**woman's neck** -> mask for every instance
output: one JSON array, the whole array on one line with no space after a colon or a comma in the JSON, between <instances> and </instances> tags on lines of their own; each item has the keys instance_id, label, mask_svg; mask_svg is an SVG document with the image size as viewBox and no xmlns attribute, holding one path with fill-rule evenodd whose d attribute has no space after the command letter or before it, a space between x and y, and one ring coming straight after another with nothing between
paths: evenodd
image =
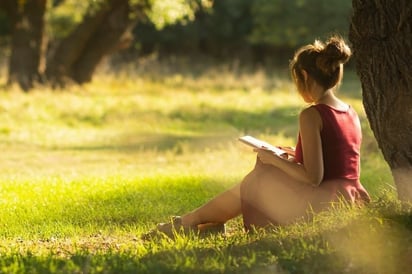
<instances>
[{"instance_id":1,"label":"woman's neck","mask_svg":"<svg viewBox=\"0 0 412 274\"><path fill-rule=\"evenodd\" d=\"M332 90L330 89L329 89L325 91L321 90L317 91L319 92L315 92L315 96L314 96L313 100L315 104L324 103L328 103L326 102L332 101L335 99L336 99Z\"/></svg>"},{"instance_id":2,"label":"woman's neck","mask_svg":"<svg viewBox=\"0 0 412 274\"><path fill-rule=\"evenodd\" d=\"M334 90L329 89L324 92L315 100L314 99L314 104L325 104L330 106L334 108L340 110L345 111L347 110L349 106L338 98L335 95L333 91Z\"/></svg>"}]
</instances>

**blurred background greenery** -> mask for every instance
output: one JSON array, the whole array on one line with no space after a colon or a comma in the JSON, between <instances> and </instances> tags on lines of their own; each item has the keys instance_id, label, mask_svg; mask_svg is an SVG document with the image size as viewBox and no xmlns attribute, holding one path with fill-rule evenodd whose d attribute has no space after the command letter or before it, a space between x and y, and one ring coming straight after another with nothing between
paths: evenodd
<instances>
[{"instance_id":1,"label":"blurred background greenery","mask_svg":"<svg viewBox=\"0 0 412 274\"><path fill-rule=\"evenodd\" d=\"M346 37L348 31L351 11L351 1L331 0L219 0L213 1L197 0L190 1L171 1L173 5L185 2L193 9L178 8L159 7L153 6L146 19L139 22L133 30L134 39L130 47L117 54L116 63L133 60L137 58L155 54L158 58L174 56L203 56L220 61L229 61L235 59L246 64L271 65L283 65L287 62L291 52L298 46L311 41L315 38L324 38L333 33L338 33ZM63 1L55 0L49 1L46 16L46 25L49 47L67 35L82 21L83 17L90 5L90 1L68 0ZM11 27L5 12L0 10L0 35L2 51L2 63L5 63L8 52L3 50L10 44ZM170 18L174 13L176 18ZM155 3L160 1L150 1Z\"/></svg>"}]
</instances>

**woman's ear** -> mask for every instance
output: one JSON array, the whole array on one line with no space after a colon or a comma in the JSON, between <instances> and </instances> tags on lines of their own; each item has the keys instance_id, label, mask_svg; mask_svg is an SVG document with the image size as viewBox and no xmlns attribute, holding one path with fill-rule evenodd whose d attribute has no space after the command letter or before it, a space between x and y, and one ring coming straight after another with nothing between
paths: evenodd
<instances>
[{"instance_id":1,"label":"woman's ear","mask_svg":"<svg viewBox=\"0 0 412 274\"><path fill-rule=\"evenodd\" d=\"M304 84L304 86L307 92L310 90L311 86L309 82L309 76L307 72L307 71L302 69L302 73Z\"/></svg>"},{"instance_id":2,"label":"woman's ear","mask_svg":"<svg viewBox=\"0 0 412 274\"><path fill-rule=\"evenodd\" d=\"M307 82L308 78L308 72L307 74L306 70L302 69L302 73L305 83Z\"/></svg>"},{"instance_id":3,"label":"woman's ear","mask_svg":"<svg viewBox=\"0 0 412 274\"><path fill-rule=\"evenodd\" d=\"M302 70L302 74L304 81L304 95L303 95L305 102L309 103L313 103L314 102L312 94L312 90L314 82L312 78L310 78L308 73L304 70Z\"/></svg>"}]
</instances>

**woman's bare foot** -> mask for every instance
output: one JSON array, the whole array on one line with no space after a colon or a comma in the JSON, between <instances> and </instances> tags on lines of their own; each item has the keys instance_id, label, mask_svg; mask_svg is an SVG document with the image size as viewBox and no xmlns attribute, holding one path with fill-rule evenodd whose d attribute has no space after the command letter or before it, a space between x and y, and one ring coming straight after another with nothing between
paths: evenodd
<instances>
[{"instance_id":1,"label":"woman's bare foot","mask_svg":"<svg viewBox=\"0 0 412 274\"><path fill-rule=\"evenodd\" d=\"M187 225L183 223L183 218L179 216L173 216L170 222L166 223L161 223L156 226L156 228L142 235L142 240L150 240L157 237L164 235L172 239L173 239L179 234L188 235L192 234L194 235L203 236L203 237L208 235L221 233L225 233L225 223L209 223L194 225Z\"/></svg>"}]
</instances>

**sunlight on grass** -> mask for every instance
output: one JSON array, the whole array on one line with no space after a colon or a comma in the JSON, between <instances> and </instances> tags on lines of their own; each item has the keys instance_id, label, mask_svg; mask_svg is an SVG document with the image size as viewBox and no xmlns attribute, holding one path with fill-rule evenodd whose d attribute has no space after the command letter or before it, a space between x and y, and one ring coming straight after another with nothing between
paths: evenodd
<instances>
[{"instance_id":1,"label":"sunlight on grass","mask_svg":"<svg viewBox=\"0 0 412 274\"><path fill-rule=\"evenodd\" d=\"M404 248L387 230L393 223L391 217L380 217L382 208L339 210L312 222L248 235L243 232L240 217L228 223L229 236L216 235L203 239L184 236L173 242L169 240L142 242L138 236L156 223L197 207L218 193L240 181L254 165L255 155L250 149L236 140L240 135L251 134L275 144L292 146L296 143L297 116L304 105L283 72L274 75L258 70L252 73L241 72L233 65L200 73L195 70L187 74L177 68L175 74L160 67L151 70L131 72L127 70L98 76L90 85L54 91L40 86L29 94L0 86L0 194L0 272L42 273L106 271L110 273L167 273L172 270L178 273L322 273L330 273L335 268L361 273L367 267L379 274L378 266L387 271L395 269L378 264L373 268L366 254L373 254L378 258L390 257L393 265L396 261L393 254ZM394 194L392 179L369 128L360 98L359 85L352 74L339 92L360 114L364 134L362 168L362 181L376 199L386 192ZM394 247L374 254L372 248L381 248L380 241L393 239ZM363 249L358 249L353 233L359 233ZM336 236L339 231L345 231L348 243ZM353 226L353 220L364 219L363 226ZM399 224L399 234L409 239L404 229ZM394 199L385 197L383 204ZM388 208L398 209L396 205L389 204ZM363 234L363 229L374 233Z\"/></svg>"}]
</instances>

